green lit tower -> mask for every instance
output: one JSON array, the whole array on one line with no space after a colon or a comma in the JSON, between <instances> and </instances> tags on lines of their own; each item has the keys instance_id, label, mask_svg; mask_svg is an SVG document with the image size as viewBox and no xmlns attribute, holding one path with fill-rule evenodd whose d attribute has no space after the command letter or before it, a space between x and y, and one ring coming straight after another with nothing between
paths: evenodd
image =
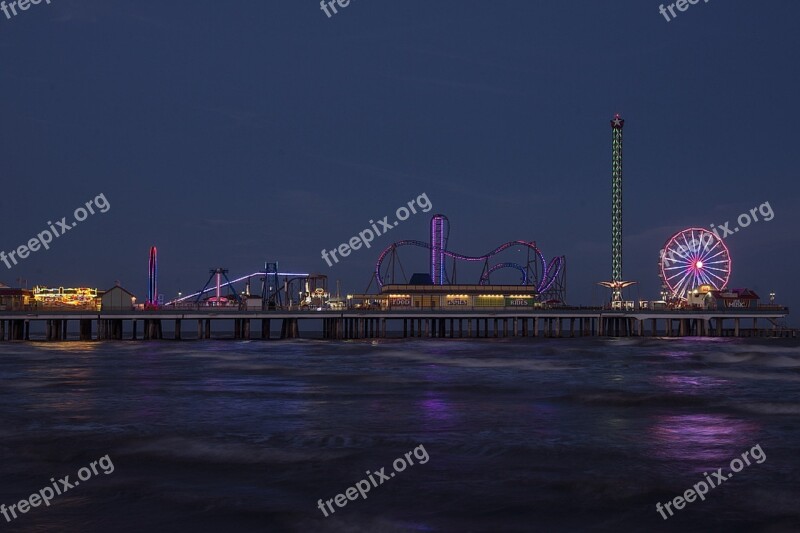
<instances>
[{"instance_id":1,"label":"green lit tower","mask_svg":"<svg viewBox=\"0 0 800 533\"><path fill-rule=\"evenodd\" d=\"M617 113L610 122L612 130L612 279L608 282L601 282L602 285L612 289L612 302L622 302L622 289L636 282L623 281L622 276L622 182L623 156L623 136L624 120Z\"/></svg>"},{"instance_id":2,"label":"green lit tower","mask_svg":"<svg viewBox=\"0 0 800 533\"><path fill-rule=\"evenodd\" d=\"M613 137L612 142L612 282L618 283L622 281L622 164L623 134L624 120L617 113L611 123Z\"/></svg>"}]
</instances>

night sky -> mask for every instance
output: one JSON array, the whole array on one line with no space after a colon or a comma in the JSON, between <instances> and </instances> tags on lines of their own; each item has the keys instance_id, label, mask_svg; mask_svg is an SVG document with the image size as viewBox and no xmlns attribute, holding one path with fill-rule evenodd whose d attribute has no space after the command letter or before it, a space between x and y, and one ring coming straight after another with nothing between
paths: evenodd
<instances>
[{"instance_id":1,"label":"night sky","mask_svg":"<svg viewBox=\"0 0 800 533\"><path fill-rule=\"evenodd\" d=\"M116 280L144 300L149 246L159 246L160 290L167 298L201 289L210 267L225 266L233 277L260 270L265 260L278 261L282 271L323 272L346 293L366 290L379 251L398 239L427 240L430 215L444 212L451 222L450 250L478 256L508 240L535 240L545 256L567 255L569 304L598 305L609 297L595 282L610 279L611 117L619 112L625 120L623 278L641 282L630 296L653 300L658 296L657 253L671 234L683 228L717 226L769 201L775 219L758 222L726 239L733 259L732 287L754 288L765 300L772 289L782 303L798 307L798 123L800 4L796 0L700 2L667 23L656 0L544 2L383 1L355 0L329 19L315 0L138 2L114 0L51 0L8 19L0 12L0 119L2 176L0 250L11 251L102 192L111 205L9 270L0 263L0 281L16 287L21 276L31 285L111 287ZM416 215L330 269L319 254L335 247L424 192L434 208ZM424 253L400 252L406 273L427 271ZM481 269L459 268L459 282L475 282Z\"/></svg>"}]
</instances>

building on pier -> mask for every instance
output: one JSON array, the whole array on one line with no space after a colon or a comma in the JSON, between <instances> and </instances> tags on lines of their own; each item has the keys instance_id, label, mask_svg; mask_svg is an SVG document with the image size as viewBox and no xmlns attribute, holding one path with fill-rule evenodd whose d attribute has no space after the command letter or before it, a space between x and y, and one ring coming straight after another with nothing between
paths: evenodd
<instances>
[{"instance_id":1,"label":"building on pier","mask_svg":"<svg viewBox=\"0 0 800 533\"><path fill-rule=\"evenodd\" d=\"M34 300L33 291L27 289L6 287L5 285L0 285L0 311L20 311L28 309Z\"/></svg>"},{"instance_id":2,"label":"building on pier","mask_svg":"<svg viewBox=\"0 0 800 533\"><path fill-rule=\"evenodd\" d=\"M717 290L708 285L704 285L691 291L687 291L686 295L687 301L687 308L725 311L728 310L735 310L758 309L760 307L760 296L752 290L746 288Z\"/></svg>"},{"instance_id":3,"label":"building on pier","mask_svg":"<svg viewBox=\"0 0 800 533\"><path fill-rule=\"evenodd\" d=\"M119 285L117 285L112 288L104 292L100 298L101 306L101 311L129 311L134 309L136 304L136 296Z\"/></svg>"},{"instance_id":4,"label":"building on pier","mask_svg":"<svg viewBox=\"0 0 800 533\"><path fill-rule=\"evenodd\" d=\"M406 310L435 310L456 311L470 309L494 309L498 310L511 309L539 309L547 306L538 300L539 294L535 286L526 285L402 285L388 284L381 287L381 294L356 294L348 295L349 307L359 309Z\"/></svg>"},{"instance_id":5,"label":"building on pier","mask_svg":"<svg viewBox=\"0 0 800 533\"><path fill-rule=\"evenodd\" d=\"M41 286L36 286L33 290L33 296L37 309L61 309L84 310L99 310L101 302L100 298L103 294L95 288L88 288L84 287L76 288L63 288L65 287L52 288Z\"/></svg>"}]
</instances>

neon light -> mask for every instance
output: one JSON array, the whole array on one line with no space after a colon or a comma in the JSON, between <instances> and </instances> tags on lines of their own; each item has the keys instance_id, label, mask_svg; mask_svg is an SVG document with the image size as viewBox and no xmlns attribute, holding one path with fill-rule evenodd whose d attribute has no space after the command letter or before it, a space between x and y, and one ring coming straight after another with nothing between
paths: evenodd
<instances>
[{"instance_id":1,"label":"neon light","mask_svg":"<svg viewBox=\"0 0 800 533\"><path fill-rule=\"evenodd\" d=\"M148 293L146 304L149 306L153 306L157 305L158 296L157 283L158 272L157 265L157 248L152 245L149 256Z\"/></svg>"},{"instance_id":2,"label":"neon light","mask_svg":"<svg viewBox=\"0 0 800 533\"><path fill-rule=\"evenodd\" d=\"M436 285L444 285L446 280L446 255L447 243L449 236L449 221L445 215L437 214L432 217L430 228L431 232L430 245L430 273L432 281Z\"/></svg>"},{"instance_id":3,"label":"neon light","mask_svg":"<svg viewBox=\"0 0 800 533\"><path fill-rule=\"evenodd\" d=\"M455 259L471 262L483 261L508 249L515 246L525 246L533 252L537 261L541 264L543 276L541 281L528 280L525 269L513 263L504 263L502 268L516 268L522 270L524 278L524 284L535 283L538 292L543 292L553 284L563 262L560 257L551 261L551 265L556 265L555 271L550 275L546 261L534 242L518 240L508 242L481 256L468 256L445 250L441 251L442 255ZM431 245L422 241L412 240L402 240L392 244L381 252L375 266L376 279L379 286L383 287L385 283L380 271L383 261L389 253L403 246L414 246L431 249ZM486 284L485 275L483 275L481 283ZM497 264L494 269L498 269Z\"/></svg>"},{"instance_id":4,"label":"neon light","mask_svg":"<svg viewBox=\"0 0 800 533\"><path fill-rule=\"evenodd\" d=\"M308 277L311 275L307 273L284 273L280 272L276 273L255 272L230 281L233 284L252 277L259 276L274 275L277 277L281 276L288 277ZM173 305L198 296L201 292L195 292L195 293L176 299L170 301L165 305ZM210 287L202 292L203 294L211 291L215 291L217 287Z\"/></svg>"},{"instance_id":5,"label":"neon light","mask_svg":"<svg viewBox=\"0 0 800 533\"><path fill-rule=\"evenodd\" d=\"M622 206L622 197L623 141L623 130L625 122L617 112L611 121L612 133L612 282L617 283L622 281L622 221L623 217ZM620 299L621 293L615 292L614 299Z\"/></svg>"},{"instance_id":6,"label":"neon light","mask_svg":"<svg viewBox=\"0 0 800 533\"><path fill-rule=\"evenodd\" d=\"M687 292L701 286L708 286L718 290L727 286L731 272L731 261L729 251L724 243L712 233L702 228L688 228L672 236L665 245L660 264L661 277L664 284L675 298L685 299Z\"/></svg>"},{"instance_id":7,"label":"neon light","mask_svg":"<svg viewBox=\"0 0 800 533\"><path fill-rule=\"evenodd\" d=\"M36 285L33 289L34 300L46 307L80 307L95 306L99 291L95 288L50 288Z\"/></svg>"}]
</instances>

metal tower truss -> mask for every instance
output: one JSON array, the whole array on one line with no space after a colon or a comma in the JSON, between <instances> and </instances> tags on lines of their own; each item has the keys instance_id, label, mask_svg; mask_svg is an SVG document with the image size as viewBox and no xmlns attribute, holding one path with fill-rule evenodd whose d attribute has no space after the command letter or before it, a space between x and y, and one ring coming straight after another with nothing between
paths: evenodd
<instances>
[{"instance_id":1,"label":"metal tower truss","mask_svg":"<svg viewBox=\"0 0 800 533\"><path fill-rule=\"evenodd\" d=\"M560 267L553 278L553 282L548 289L540 294L540 301L555 304L566 305L567 299L566 264L566 260L565 256L560 256Z\"/></svg>"},{"instance_id":2,"label":"metal tower truss","mask_svg":"<svg viewBox=\"0 0 800 533\"><path fill-rule=\"evenodd\" d=\"M611 122L612 132L612 250L612 282L618 283L622 281L622 191L623 137L624 120L617 114Z\"/></svg>"},{"instance_id":3,"label":"metal tower truss","mask_svg":"<svg viewBox=\"0 0 800 533\"><path fill-rule=\"evenodd\" d=\"M228 270L221 268L214 269L210 269L210 276L204 287L197 295L195 303L199 303L202 296L216 277L216 303L219 305L221 294L222 285L221 280L224 276L226 282L224 286L228 287L235 300L240 304L242 303L240 296L237 293L232 283L227 276Z\"/></svg>"},{"instance_id":4,"label":"metal tower truss","mask_svg":"<svg viewBox=\"0 0 800 533\"><path fill-rule=\"evenodd\" d=\"M278 267L278 262L265 262L265 275L261 278L262 284L262 310L279 308L282 307L281 296L281 291L279 290Z\"/></svg>"}]
</instances>

